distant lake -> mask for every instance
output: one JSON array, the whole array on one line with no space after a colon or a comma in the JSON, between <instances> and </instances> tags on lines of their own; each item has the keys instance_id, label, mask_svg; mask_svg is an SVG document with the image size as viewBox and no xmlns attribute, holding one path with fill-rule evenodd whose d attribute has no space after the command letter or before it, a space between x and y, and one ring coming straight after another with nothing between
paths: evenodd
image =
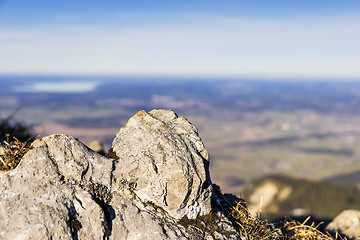
<instances>
[{"instance_id":1,"label":"distant lake","mask_svg":"<svg viewBox=\"0 0 360 240\"><path fill-rule=\"evenodd\" d=\"M17 92L48 93L83 93L93 91L98 86L98 82L90 81L89 82L83 81L62 81L58 82L51 81L47 82L36 82L29 84L19 86L15 86L13 87L13 91Z\"/></svg>"}]
</instances>

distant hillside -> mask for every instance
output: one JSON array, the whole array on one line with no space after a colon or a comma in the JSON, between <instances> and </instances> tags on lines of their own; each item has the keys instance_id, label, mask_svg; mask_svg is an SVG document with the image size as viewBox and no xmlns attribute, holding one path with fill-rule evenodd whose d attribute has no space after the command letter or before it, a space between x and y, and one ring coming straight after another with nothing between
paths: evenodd
<instances>
[{"instance_id":1,"label":"distant hillside","mask_svg":"<svg viewBox=\"0 0 360 240\"><path fill-rule=\"evenodd\" d=\"M334 184L326 182L318 182L301 179L296 179L277 175L273 175L259 179L245 189L243 196L249 203L249 209L255 212L259 212L261 204L264 217L270 219L280 218L285 216L292 217L312 216L319 219L332 219L343 210L348 209L360 209L360 192L355 186L348 184Z\"/></svg>"},{"instance_id":2,"label":"distant hillside","mask_svg":"<svg viewBox=\"0 0 360 240\"><path fill-rule=\"evenodd\" d=\"M357 186L358 188L360 184L360 171L356 171L351 173L345 174L341 174L329 177L325 179L324 180L331 183L350 184L352 184Z\"/></svg>"}]
</instances>

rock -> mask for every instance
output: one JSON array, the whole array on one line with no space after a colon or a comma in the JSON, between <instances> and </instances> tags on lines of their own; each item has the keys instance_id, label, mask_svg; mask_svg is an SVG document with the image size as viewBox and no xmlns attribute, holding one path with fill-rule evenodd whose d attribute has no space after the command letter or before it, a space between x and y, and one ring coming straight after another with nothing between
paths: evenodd
<instances>
[{"instance_id":1,"label":"rock","mask_svg":"<svg viewBox=\"0 0 360 240\"><path fill-rule=\"evenodd\" d=\"M101 239L107 234L106 221L102 208L95 202L94 194L85 189L93 185L111 186L111 179L112 161L90 150L86 146L67 135L59 134L46 137L33 143L34 148L26 153L19 165L14 170L0 173L0 239L72 239L75 235L80 239Z\"/></svg>"},{"instance_id":2,"label":"rock","mask_svg":"<svg viewBox=\"0 0 360 240\"><path fill-rule=\"evenodd\" d=\"M99 141L95 140L97 141L93 141L88 144L88 147L94 151L102 155L105 155L105 150L103 144Z\"/></svg>"},{"instance_id":3,"label":"rock","mask_svg":"<svg viewBox=\"0 0 360 240\"><path fill-rule=\"evenodd\" d=\"M338 215L338 216L334 218L332 222L331 222L327 225L326 230L332 232L338 232L346 236L347 238L352 239L358 239L356 238L360 236L360 211L356 210L346 210L342 212Z\"/></svg>"},{"instance_id":4,"label":"rock","mask_svg":"<svg viewBox=\"0 0 360 240\"><path fill-rule=\"evenodd\" d=\"M142 111L130 119L126 126L119 131L113 143L114 158L107 158L93 151L77 140L70 136L62 134L51 135L33 143L33 149L26 153L17 167L9 172L0 172L0 240L20 239L111 239L137 239L239 239L236 231L216 198L223 197L219 190L212 196L212 187L208 169L209 157L195 127L184 118L180 118L172 111L154 110L149 113ZM211 218L212 227L206 221Z\"/></svg>"},{"instance_id":5,"label":"rock","mask_svg":"<svg viewBox=\"0 0 360 240\"><path fill-rule=\"evenodd\" d=\"M5 147L3 147L0 143L0 156L5 154L7 151Z\"/></svg>"},{"instance_id":6,"label":"rock","mask_svg":"<svg viewBox=\"0 0 360 240\"><path fill-rule=\"evenodd\" d=\"M113 150L119 158L116 167L115 174L116 182L120 182L127 183L143 202L151 202L165 210L170 216L179 219L186 215L190 220L196 218L199 214L204 215L209 213L211 209L211 181L209 175L209 155L198 135L196 127L182 117L177 117L173 111L167 110L154 110L150 112L141 111L131 118L128 122L125 127L118 132L113 142Z\"/></svg>"},{"instance_id":7,"label":"rock","mask_svg":"<svg viewBox=\"0 0 360 240\"><path fill-rule=\"evenodd\" d=\"M4 158L3 155L5 155L8 150L0 144L0 165L1 167L4 163L5 164Z\"/></svg>"}]
</instances>

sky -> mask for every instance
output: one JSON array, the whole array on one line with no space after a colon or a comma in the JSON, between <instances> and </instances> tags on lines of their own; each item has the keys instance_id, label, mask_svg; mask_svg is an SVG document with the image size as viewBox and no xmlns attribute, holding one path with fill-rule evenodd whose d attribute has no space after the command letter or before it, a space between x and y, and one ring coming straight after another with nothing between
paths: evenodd
<instances>
[{"instance_id":1,"label":"sky","mask_svg":"<svg viewBox=\"0 0 360 240\"><path fill-rule=\"evenodd\" d=\"M0 0L0 74L71 74L164 76L265 77L360 78L360 0L191 0L116 0L63 0L59 1L45 0Z\"/></svg>"}]
</instances>

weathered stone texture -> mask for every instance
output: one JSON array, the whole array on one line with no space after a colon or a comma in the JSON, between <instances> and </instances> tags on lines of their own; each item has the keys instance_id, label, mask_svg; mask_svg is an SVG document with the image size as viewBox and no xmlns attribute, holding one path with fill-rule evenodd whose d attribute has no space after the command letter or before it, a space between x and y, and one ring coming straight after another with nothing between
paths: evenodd
<instances>
[{"instance_id":1,"label":"weathered stone texture","mask_svg":"<svg viewBox=\"0 0 360 240\"><path fill-rule=\"evenodd\" d=\"M119 131L113 143L113 150L119 158L107 158L93 151L73 137L62 134L51 135L33 143L33 149L26 153L21 162L15 169L8 172L0 172L0 239L6 240L21 239L27 240L34 239L112 239L116 240L149 239L236 239L235 231L230 221L222 214L218 213L222 229L235 234L225 236L221 232L202 231L194 226L184 227L178 223L181 217L195 218L199 215L207 215L211 210L212 186L208 171L209 157L195 127L184 118L178 118L174 112L166 110L154 110L148 113L143 110L130 119L126 126Z\"/></svg>"},{"instance_id":2,"label":"weathered stone texture","mask_svg":"<svg viewBox=\"0 0 360 240\"><path fill-rule=\"evenodd\" d=\"M0 173L0 239L71 239L75 234L79 237L84 236L88 239L101 239L105 232L105 223L103 211L94 201L89 193L80 187L90 184L99 184L110 185L111 177L112 161L93 152L72 137L60 134L47 137L34 143L34 148L26 154L17 168L11 171ZM76 232L70 229L75 220L81 222L81 228Z\"/></svg>"},{"instance_id":3,"label":"weathered stone texture","mask_svg":"<svg viewBox=\"0 0 360 240\"><path fill-rule=\"evenodd\" d=\"M197 129L184 118L178 118L173 111L165 110L154 110L149 113L142 111L138 113L129 120L125 127L120 130L113 142L113 150L119 158L114 175L118 182L126 182L133 186L133 190L142 201L150 201L159 206L175 218L180 219L186 215L190 218L196 218L198 214L208 214L211 209L210 203L211 195L211 184L208 169L208 154L202 142L197 133Z\"/></svg>"}]
</instances>

